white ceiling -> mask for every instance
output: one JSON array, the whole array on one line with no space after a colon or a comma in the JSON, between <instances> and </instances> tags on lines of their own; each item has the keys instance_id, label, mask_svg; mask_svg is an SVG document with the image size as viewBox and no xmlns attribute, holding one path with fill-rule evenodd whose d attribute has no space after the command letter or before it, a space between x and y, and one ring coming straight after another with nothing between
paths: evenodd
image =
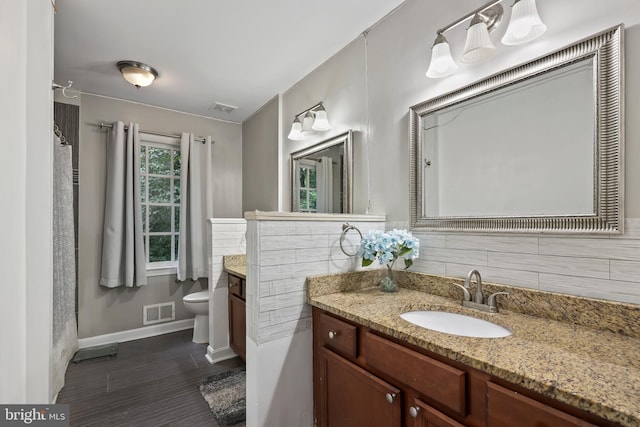
<instances>
[{"instance_id":1,"label":"white ceiling","mask_svg":"<svg viewBox=\"0 0 640 427\"><path fill-rule=\"evenodd\" d=\"M282 93L402 3L405 0L325 0L319 1L277 0L57 0L55 22L55 81L62 84L72 79L75 88L85 93L98 94L235 122L242 122L278 93ZM150 87L137 89L122 78L116 66L118 60L133 60L145 63L157 69L161 76ZM231 114L208 110L214 101L239 107Z\"/></svg>"}]
</instances>

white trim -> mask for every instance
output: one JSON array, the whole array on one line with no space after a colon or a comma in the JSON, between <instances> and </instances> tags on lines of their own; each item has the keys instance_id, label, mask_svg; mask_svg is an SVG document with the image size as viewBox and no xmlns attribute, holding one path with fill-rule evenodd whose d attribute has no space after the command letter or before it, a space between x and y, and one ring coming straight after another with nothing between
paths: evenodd
<instances>
[{"instance_id":1,"label":"white trim","mask_svg":"<svg viewBox=\"0 0 640 427\"><path fill-rule=\"evenodd\" d=\"M151 268L148 263L147 266L147 277L160 276L172 275L176 275L177 273L177 266L167 267L153 267L153 264L151 264Z\"/></svg>"},{"instance_id":2,"label":"white trim","mask_svg":"<svg viewBox=\"0 0 640 427\"><path fill-rule=\"evenodd\" d=\"M249 211L245 212L244 216L246 220L281 221L328 221L342 222L346 221L361 222L385 222L385 215L342 214L312 213L288 212L269 212L259 211L255 211Z\"/></svg>"},{"instance_id":3,"label":"white trim","mask_svg":"<svg viewBox=\"0 0 640 427\"><path fill-rule=\"evenodd\" d=\"M207 353L205 357L210 364L213 364L236 357L237 355L229 346L214 350L210 345L207 348Z\"/></svg>"},{"instance_id":4,"label":"white trim","mask_svg":"<svg viewBox=\"0 0 640 427\"><path fill-rule=\"evenodd\" d=\"M210 218L209 221L212 224L246 224L246 220L243 218Z\"/></svg>"},{"instance_id":5,"label":"white trim","mask_svg":"<svg viewBox=\"0 0 640 427\"><path fill-rule=\"evenodd\" d=\"M107 334L91 337L78 339L79 349L116 342L125 342L170 333L193 328L194 322L194 318L190 318L161 324Z\"/></svg>"}]
</instances>

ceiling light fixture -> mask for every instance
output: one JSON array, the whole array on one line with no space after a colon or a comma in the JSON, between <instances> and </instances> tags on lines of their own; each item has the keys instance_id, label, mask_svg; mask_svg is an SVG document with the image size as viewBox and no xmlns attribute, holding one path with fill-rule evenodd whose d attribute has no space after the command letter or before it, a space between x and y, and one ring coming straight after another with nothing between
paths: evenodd
<instances>
[{"instance_id":1,"label":"ceiling light fixture","mask_svg":"<svg viewBox=\"0 0 640 427\"><path fill-rule=\"evenodd\" d=\"M493 0L437 31L437 36L432 47L431 60L426 75L430 78L440 78L448 76L457 71L457 66L451 54L450 47L444 35L445 32L471 19L467 32L464 49L459 61L465 63L473 63L482 61L490 57L495 52L495 47L491 40L489 33L500 25L503 15L503 7L499 4L504 0ZM535 0L514 0L509 25L502 39L504 45L516 45L531 41L541 36L546 30L546 26L541 20L537 11Z\"/></svg>"},{"instance_id":2,"label":"ceiling light fixture","mask_svg":"<svg viewBox=\"0 0 640 427\"><path fill-rule=\"evenodd\" d=\"M118 68L126 80L137 88L149 86L158 76L158 72L152 67L146 64L135 61L126 60L117 62Z\"/></svg>"},{"instance_id":3,"label":"ceiling light fixture","mask_svg":"<svg viewBox=\"0 0 640 427\"><path fill-rule=\"evenodd\" d=\"M332 129L328 119L326 111L322 102L321 102L294 116L294 118L288 138L292 140L303 140L308 136L315 134L318 131L326 131Z\"/></svg>"}]
</instances>

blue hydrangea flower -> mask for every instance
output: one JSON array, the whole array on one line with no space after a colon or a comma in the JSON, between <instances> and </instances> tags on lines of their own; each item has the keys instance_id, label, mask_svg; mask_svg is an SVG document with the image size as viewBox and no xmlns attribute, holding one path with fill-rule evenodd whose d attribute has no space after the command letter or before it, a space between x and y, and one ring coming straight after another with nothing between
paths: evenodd
<instances>
[{"instance_id":1,"label":"blue hydrangea flower","mask_svg":"<svg viewBox=\"0 0 640 427\"><path fill-rule=\"evenodd\" d=\"M410 267L415 259L419 257L419 240L406 230L399 230L395 229L385 233L378 230L371 230L362 240L358 252L358 256L362 258L362 266L370 266L377 257L380 265L386 265L392 268L398 258L404 258L406 268Z\"/></svg>"}]
</instances>

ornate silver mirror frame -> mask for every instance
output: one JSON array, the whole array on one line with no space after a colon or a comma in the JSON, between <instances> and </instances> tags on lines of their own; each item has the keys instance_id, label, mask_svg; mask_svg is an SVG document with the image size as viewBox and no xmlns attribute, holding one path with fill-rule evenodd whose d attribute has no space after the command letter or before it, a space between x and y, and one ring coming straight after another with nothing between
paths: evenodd
<instances>
[{"instance_id":1,"label":"ornate silver mirror frame","mask_svg":"<svg viewBox=\"0 0 640 427\"><path fill-rule=\"evenodd\" d=\"M353 161L352 156L353 150L352 131L350 130L342 134L333 137L307 148L294 152L290 154L291 190L291 208L293 212L344 213L352 213L353 199ZM334 168L333 179L329 180L334 182L332 192L334 201L330 210L320 208L321 191L319 187L320 172L315 170L322 162L324 155L332 158ZM313 178L307 177L308 181L313 181L310 187L305 184L306 189L301 189L301 181L300 168L313 169ZM301 203L301 192L309 193L314 192L313 202Z\"/></svg>"},{"instance_id":2,"label":"ornate silver mirror frame","mask_svg":"<svg viewBox=\"0 0 640 427\"><path fill-rule=\"evenodd\" d=\"M410 144L410 221L412 229L428 229L445 231L563 233L622 233L624 220L624 182L623 73L623 25L619 25L561 50L437 98L420 103L410 108L409 132ZM425 122L430 114L549 72L579 61L591 61L593 66L594 118L593 213L521 216L517 215L465 216L428 216L425 207L423 186L424 180L423 151Z\"/></svg>"}]
</instances>

